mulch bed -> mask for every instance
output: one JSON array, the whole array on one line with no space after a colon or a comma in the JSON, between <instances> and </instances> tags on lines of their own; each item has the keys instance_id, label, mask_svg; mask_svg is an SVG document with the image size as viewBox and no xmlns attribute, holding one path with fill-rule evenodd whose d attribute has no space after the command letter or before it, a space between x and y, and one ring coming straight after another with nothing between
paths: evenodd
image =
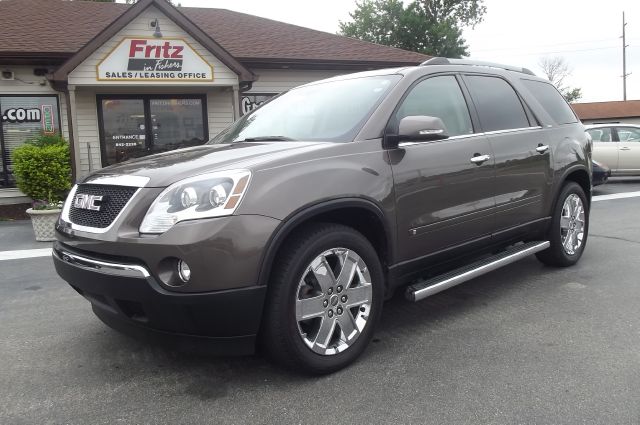
<instances>
[{"instance_id":1,"label":"mulch bed","mask_svg":"<svg viewBox=\"0 0 640 425\"><path fill-rule=\"evenodd\" d=\"M23 203L25 204L0 205L0 221L7 220L28 220L30 217L26 214L26 210L32 206L28 203Z\"/></svg>"}]
</instances>

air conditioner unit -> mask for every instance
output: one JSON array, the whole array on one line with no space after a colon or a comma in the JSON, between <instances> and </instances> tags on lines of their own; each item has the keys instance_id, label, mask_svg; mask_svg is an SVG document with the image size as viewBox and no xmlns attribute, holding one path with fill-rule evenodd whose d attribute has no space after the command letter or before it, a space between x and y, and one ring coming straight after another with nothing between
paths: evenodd
<instances>
[{"instance_id":1,"label":"air conditioner unit","mask_svg":"<svg viewBox=\"0 0 640 425\"><path fill-rule=\"evenodd\" d=\"M3 70L0 75L0 78L1 80L10 81L14 80L15 78L14 72L9 70Z\"/></svg>"}]
</instances>

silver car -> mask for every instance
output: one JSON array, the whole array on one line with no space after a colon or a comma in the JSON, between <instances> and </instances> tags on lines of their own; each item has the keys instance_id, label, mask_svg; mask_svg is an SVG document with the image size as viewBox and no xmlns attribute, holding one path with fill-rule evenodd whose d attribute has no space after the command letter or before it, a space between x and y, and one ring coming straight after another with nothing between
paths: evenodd
<instances>
[{"instance_id":1,"label":"silver car","mask_svg":"<svg viewBox=\"0 0 640 425\"><path fill-rule=\"evenodd\" d=\"M586 126L586 130L593 140L593 159L608 166L611 170L612 176L633 175L640 175L640 126L628 124L599 124Z\"/></svg>"}]
</instances>

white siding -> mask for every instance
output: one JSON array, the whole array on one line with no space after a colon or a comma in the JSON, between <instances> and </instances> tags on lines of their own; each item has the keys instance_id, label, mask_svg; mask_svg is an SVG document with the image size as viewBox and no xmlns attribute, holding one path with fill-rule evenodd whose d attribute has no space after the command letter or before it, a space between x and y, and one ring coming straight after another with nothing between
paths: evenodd
<instances>
[{"instance_id":1,"label":"white siding","mask_svg":"<svg viewBox=\"0 0 640 425\"><path fill-rule=\"evenodd\" d=\"M348 71L326 70L293 70L287 69L275 70L257 69L252 71L258 76L258 80L253 83L252 89L248 93L276 94L307 83L348 73Z\"/></svg>"},{"instance_id":2,"label":"white siding","mask_svg":"<svg viewBox=\"0 0 640 425\"><path fill-rule=\"evenodd\" d=\"M74 85L155 85L238 85L237 75L172 21L153 6L146 10L112 38L98 49L88 58L69 74L69 84ZM148 37L152 35L152 31L149 27L149 23L157 18L159 20L162 33L164 38L181 38L187 41L195 50L201 56L214 67L214 81L201 83L187 82L177 82L163 83L151 81L147 82L109 82L96 80L96 67L101 60L126 37Z\"/></svg>"},{"instance_id":3,"label":"white siding","mask_svg":"<svg viewBox=\"0 0 640 425\"><path fill-rule=\"evenodd\" d=\"M76 154L80 166L77 171L78 179L97 169L102 168L98 127L96 96L95 92L86 90L76 90L76 126L77 130L76 139Z\"/></svg>"},{"instance_id":4,"label":"white siding","mask_svg":"<svg viewBox=\"0 0 640 425\"><path fill-rule=\"evenodd\" d=\"M212 138L231 124L234 122L233 99L233 90L227 89L222 90L215 90L207 93L207 107L209 131L209 137Z\"/></svg>"}]
</instances>

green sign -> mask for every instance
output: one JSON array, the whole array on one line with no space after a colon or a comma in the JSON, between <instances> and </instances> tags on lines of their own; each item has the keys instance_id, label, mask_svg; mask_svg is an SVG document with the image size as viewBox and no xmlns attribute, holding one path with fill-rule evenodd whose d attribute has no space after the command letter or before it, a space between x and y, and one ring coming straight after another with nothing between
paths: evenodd
<instances>
[{"instance_id":1,"label":"green sign","mask_svg":"<svg viewBox=\"0 0 640 425\"><path fill-rule=\"evenodd\" d=\"M55 127L53 115L53 105L41 105L42 115L42 123L44 134L51 135L55 134Z\"/></svg>"}]
</instances>

